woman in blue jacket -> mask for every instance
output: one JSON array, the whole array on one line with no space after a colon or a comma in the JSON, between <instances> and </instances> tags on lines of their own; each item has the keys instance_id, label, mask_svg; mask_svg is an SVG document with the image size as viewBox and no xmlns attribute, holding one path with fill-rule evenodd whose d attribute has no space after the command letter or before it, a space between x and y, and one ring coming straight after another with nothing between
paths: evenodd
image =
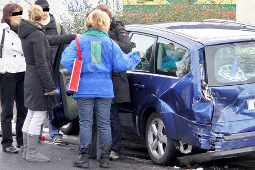
<instances>
[{"instance_id":1,"label":"woman in blue jacket","mask_svg":"<svg viewBox=\"0 0 255 170\"><path fill-rule=\"evenodd\" d=\"M107 33L110 27L110 19L107 13L100 10L94 10L88 15L86 22L87 31L80 37L78 39L80 45L81 55L83 62L78 91L74 93L73 97L77 100L80 126L80 155L78 160L73 163L74 167L89 168L89 158L91 145L92 135L93 111L93 107L95 110L99 134L101 151L100 160L100 166L104 168L109 168L109 155L111 148L112 139L111 135L110 118L110 113L111 101L114 96L113 85L111 78L111 71L119 72L131 69L137 65L140 61L140 59L143 55L143 52L133 52L126 54L123 53L118 45L114 41L110 39ZM78 58L77 54L78 54L75 42L73 41L65 50L62 55L61 64L71 72L73 67L74 60Z\"/></svg>"}]
</instances>

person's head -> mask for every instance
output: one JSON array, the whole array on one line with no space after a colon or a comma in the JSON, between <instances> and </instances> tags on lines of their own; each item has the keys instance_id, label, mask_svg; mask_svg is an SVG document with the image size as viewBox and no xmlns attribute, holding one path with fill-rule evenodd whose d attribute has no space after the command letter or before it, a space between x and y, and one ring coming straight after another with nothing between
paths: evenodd
<instances>
[{"instance_id":1,"label":"person's head","mask_svg":"<svg viewBox=\"0 0 255 170\"><path fill-rule=\"evenodd\" d=\"M3 11L3 15L1 21L1 23L8 23L16 27L18 26L22 18L23 9L22 8L20 5L13 3L12 4L8 4L4 6Z\"/></svg>"},{"instance_id":2,"label":"person's head","mask_svg":"<svg viewBox=\"0 0 255 170\"><path fill-rule=\"evenodd\" d=\"M44 18L43 17L44 13L43 12L43 8L42 10L41 6L37 5L33 5L32 8L31 6L28 12L28 16L30 21L34 23L41 23Z\"/></svg>"},{"instance_id":3,"label":"person's head","mask_svg":"<svg viewBox=\"0 0 255 170\"><path fill-rule=\"evenodd\" d=\"M110 27L110 18L107 13L101 10L97 9L96 9L92 11L88 16L86 20L86 28L88 29L90 28L102 31L108 31Z\"/></svg>"},{"instance_id":4,"label":"person's head","mask_svg":"<svg viewBox=\"0 0 255 170\"><path fill-rule=\"evenodd\" d=\"M50 8L49 7L49 3L45 0L36 0L35 3L35 5L38 5L42 7L44 14L44 19L47 19L49 16L49 12Z\"/></svg>"},{"instance_id":5,"label":"person's head","mask_svg":"<svg viewBox=\"0 0 255 170\"><path fill-rule=\"evenodd\" d=\"M95 8L95 9L99 9L107 13L110 18L111 21L113 16L113 15L109 7L105 4L100 4L100 5Z\"/></svg>"}]
</instances>

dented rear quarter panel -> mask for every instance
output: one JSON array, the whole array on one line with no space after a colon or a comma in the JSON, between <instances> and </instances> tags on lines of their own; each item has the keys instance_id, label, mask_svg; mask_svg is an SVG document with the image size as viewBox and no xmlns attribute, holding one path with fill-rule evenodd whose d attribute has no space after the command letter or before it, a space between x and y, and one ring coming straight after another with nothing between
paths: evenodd
<instances>
[{"instance_id":1,"label":"dented rear quarter panel","mask_svg":"<svg viewBox=\"0 0 255 170\"><path fill-rule=\"evenodd\" d=\"M211 123L213 108L212 102L205 100L202 93L198 65L199 67L199 55L198 50L191 50L191 71L186 75L182 77L178 78L174 78L169 76L165 76L155 75L150 77L149 92L144 98L143 103L138 110L138 115L142 117L147 108L154 108L161 116L166 126L167 134L169 139L179 140L196 146L205 149L211 149L211 143L209 139L211 133ZM140 117L139 127L142 135L142 123Z\"/></svg>"},{"instance_id":2,"label":"dented rear quarter panel","mask_svg":"<svg viewBox=\"0 0 255 170\"><path fill-rule=\"evenodd\" d=\"M180 78L170 78L166 76L152 76L150 82L150 92L147 96L143 104L139 110L139 115L142 116L146 108L153 107L161 116L166 126L167 134L168 138L184 142L203 149L208 149L225 150L254 145L253 138L231 141L225 141L222 136L253 131L255 130L255 112L247 110L247 99L255 98L254 92L255 86L254 84L249 84L220 87L210 87L212 99L211 101L205 100L205 99L202 93L199 70L199 64L203 64L200 59L199 50L191 51L191 72Z\"/></svg>"}]
</instances>

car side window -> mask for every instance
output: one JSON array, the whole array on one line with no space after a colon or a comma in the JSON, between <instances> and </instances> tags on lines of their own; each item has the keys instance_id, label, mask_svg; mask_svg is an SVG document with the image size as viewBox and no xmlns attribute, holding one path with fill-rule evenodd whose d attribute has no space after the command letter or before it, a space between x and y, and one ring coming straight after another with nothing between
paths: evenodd
<instances>
[{"instance_id":1,"label":"car side window","mask_svg":"<svg viewBox=\"0 0 255 170\"><path fill-rule=\"evenodd\" d=\"M171 76L178 77L182 76L186 74L190 71L190 52L185 48L181 46L180 45L170 41L163 38L159 38L157 42L157 46L156 65L156 72L160 74L170 75Z\"/></svg>"},{"instance_id":2,"label":"car side window","mask_svg":"<svg viewBox=\"0 0 255 170\"><path fill-rule=\"evenodd\" d=\"M155 37L152 37L147 35L137 34L133 34L131 38L132 47L132 51L140 51L140 50L144 51L144 56L141 60L136 66L133 70L149 71L150 70L150 66L152 57L152 49L155 39Z\"/></svg>"}]
</instances>

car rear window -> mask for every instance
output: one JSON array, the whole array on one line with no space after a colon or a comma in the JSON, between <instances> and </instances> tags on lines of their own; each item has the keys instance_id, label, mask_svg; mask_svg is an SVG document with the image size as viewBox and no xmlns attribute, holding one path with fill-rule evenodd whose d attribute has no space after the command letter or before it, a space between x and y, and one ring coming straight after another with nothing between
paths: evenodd
<instances>
[{"instance_id":1,"label":"car rear window","mask_svg":"<svg viewBox=\"0 0 255 170\"><path fill-rule=\"evenodd\" d=\"M242 42L240 43L235 43L209 46L205 48L205 53L207 66L208 84L211 86L217 86L230 85L250 83L255 83L255 69L254 65L255 61L255 42Z\"/></svg>"}]
</instances>

